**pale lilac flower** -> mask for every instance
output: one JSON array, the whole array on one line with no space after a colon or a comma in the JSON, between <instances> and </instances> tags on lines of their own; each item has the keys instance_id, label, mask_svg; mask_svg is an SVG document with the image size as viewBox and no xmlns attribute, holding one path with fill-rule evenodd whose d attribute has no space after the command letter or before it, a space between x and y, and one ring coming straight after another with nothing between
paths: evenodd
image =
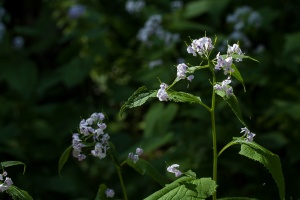
<instances>
[{"instance_id":1,"label":"pale lilac flower","mask_svg":"<svg viewBox=\"0 0 300 200\"><path fill-rule=\"evenodd\" d=\"M185 63L180 63L182 64L178 64L177 67L177 78L181 79L185 79L186 78L186 74L185 74L188 67Z\"/></svg>"},{"instance_id":2,"label":"pale lilac flower","mask_svg":"<svg viewBox=\"0 0 300 200\"><path fill-rule=\"evenodd\" d=\"M188 79L191 83L192 81L194 78L194 77L195 76L191 75L187 77L187 81Z\"/></svg>"},{"instance_id":3,"label":"pale lilac flower","mask_svg":"<svg viewBox=\"0 0 300 200\"><path fill-rule=\"evenodd\" d=\"M74 19L76 19L80 17L85 13L86 9L86 7L82 5L78 4L76 5L74 5L69 8L68 13L69 18Z\"/></svg>"},{"instance_id":4,"label":"pale lilac flower","mask_svg":"<svg viewBox=\"0 0 300 200\"><path fill-rule=\"evenodd\" d=\"M225 75L229 73L229 74L234 72L234 69L231 67L232 63L232 58L233 57L229 56L228 57L224 59L220 54L220 51L217 55L217 64L215 65L215 69L218 70L224 69L223 70Z\"/></svg>"},{"instance_id":5,"label":"pale lilac flower","mask_svg":"<svg viewBox=\"0 0 300 200\"><path fill-rule=\"evenodd\" d=\"M176 169L180 166L178 164L174 164L170 166L167 168L167 170L168 172L176 174L175 175L175 177L178 177L182 175L182 172L178 169Z\"/></svg>"},{"instance_id":6,"label":"pale lilac flower","mask_svg":"<svg viewBox=\"0 0 300 200\"><path fill-rule=\"evenodd\" d=\"M246 127L242 128L241 129L241 133L245 132L244 133L244 136L246 136L246 141L249 142L253 142L254 136L257 135L253 133Z\"/></svg>"},{"instance_id":7,"label":"pale lilac flower","mask_svg":"<svg viewBox=\"0 0 300 200\"><path fill-rule=\"evenodd\" d=\"M171 8L173 11L176 10L180 9L184 6L183 5L182 1L176 0L174 2L173 0L170 4Z\"/></svg>"},{"instance_id":8,"label":"pale lilac flower","mask_svg":"<svg viewBox=\"0 0 300 200\"><path fill-rule=\"evenodd\" d=\"M230 55L236 54L239 55L243 55L242 51L240 50L242 49L240 49L238 44L233 44L233 46L228 45L227 54ZM242 58L237 58L236 60L237 62L242 61Z\"/></svg>"},{"instance_id":9,"label":"pale lilac flower","mask_svg":"<svg viewBox=\"0 0 300 200\"><path fill-rule=\"evenodd\" d=\"M163 83L161 83L160 88L157 93L157 97L158 97L160 101L167 101L169 97L166 91L166 89L168 86L167 84Z\"/></svg>"},{"instance_id":10,"label":"pale lilac flower","mask_svg":"<svg viewBox=\"0 0 300 200\"><path fill-rule=\"evenodd\" d=\"M106 157L107 146L103 145L102 144L98 142L97 144L96 142L95 149L91 151L91 153L92 155L101 159Z\"/></svg>"},{"instance_id":11,"label":"pale lilac flower","mask_svg":"<svg viewBox=\"0 0 300 200\"><path fill-rule=\"evenodd\" d=\"M193 56L194 56L198 55L196 54L197 52L200 56L204 55L207 55L209 51L210 51L215 47L212 44L212 40L210 38L206 37L203 37L197 40L193 40L191 44L191 45L188 46L187 51L189 53L193 54Z\"/></svg>"},{"instance_id":12,"label":"pale lilac flower","mask_svg":"<svg viewBox=\"0 0 300 200\"><path fill-rule=\"evenodd\" d=\"M12 44L15 49L19 49L23 48L24 44L24 38L20 36L17 36L13 38Z\"/></svg>"},{"instance_id":13,"label":"pale lilac flower","mask_svg":"<svg viewBox=\"0 0 300 200\"><path fill-rule=\"evenodd\" d=\"M72 153L73 157L78 158L79 161L81 161L87 157L85 155L81 153L82 149L82 147L86 147L85 146L82 142L81 144L81 141L79 137L79 134L78 133L74 133L72 137L73 137L72 144L73 149Z\"/></svg>"},{"instance_id":14,"label":"pale lilac flower","mask_svg":"<svg viewBox=\"0 0 300 200\"><path fill-rule=\"evenodd\" d=\"M128 159L131 159L135 164L139 159L139 155L135 154L134 155L131 151L128 155Z\"/></svg>"},{"instance_id":15,"label":"pale lilac flower","mask_svg":"<svg viewBox=\"0 0 300 200\"><path fill-rule=\"evenodd\" d=\"M114 190L112 189L108 189L110 188L106 189L105 193L107 198L113 198L115 194Z\"/></svg>"},{"instance_id":16,"label":"pale lilac flower","mask_svg":"<svg viewBox=\"0 0 300 200\"><path fill-rule=\"evenodd\" d=\"M13 183L11 179L11 178L5 176L7 176L7 172L2 172L4 173L0 175L0 180L3 181L3 178L6 177L4 182L1 184L0 185L0 192L3 192L9 188Z\"/></svg>"},{"instance_id":17,"label":"pale lilac flower","mask_svg":"<svg viewBox=\"0 0 300 200\"><path fill-rule=\"evenodd\" d=\"M223 80L221 84L216 84L214 85L214 89L217 90L225 92L226 95L229 96L233 94L233 90L231 86L229 85L231 82L230 77L227 77L229 78L224 80L224 82Z\"/></svg>"},{"instance_id":18,"label":"pale lilac flower","mask_svg":"<svg viewBox=\"0 0 300 200\"><path fill-rule=\"evenodd\" d=\"M136 154L139 156L141 156L143 153L143 149L138 147L136 150Z\"/></svg>"}]
</instances>

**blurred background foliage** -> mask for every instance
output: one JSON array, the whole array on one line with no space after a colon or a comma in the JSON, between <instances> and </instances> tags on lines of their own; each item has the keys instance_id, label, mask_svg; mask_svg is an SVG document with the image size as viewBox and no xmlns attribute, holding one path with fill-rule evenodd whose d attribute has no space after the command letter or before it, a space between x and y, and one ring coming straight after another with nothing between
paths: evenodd
<instances>
[{"instance_id":1,"label":"blurred background foliage","mask_svg":"<svg viewBox=\"0 0 300 200\"><path fill-rule=\"evenodd\" d=\"M84 200L95 198L100 183L105 183L110 188L115 189L117 196L121 196L121 190L113 164L108 158L100 160L89 158L81 162L71 158L63 169L61 178L58 174L58 161L61 154L71 143L71 134L77 130L80 120L89 116L94 112L105 112L109 118L107 122L107 130L120 155L124 158L137 147L142 147L145 152L144 157L171 180L174 177L166 172L166 164L179 163L183 172L191 168L199 177L212 175L212 150L210 120L209 114L200 106L159 102L154 100L142 107L129 110L121 117L117 114L122 105L139 86L144 85L150 89L159 89L159 80L170 84L176 76L176 64L184 62L196 65L201 61L186 52L186 44L205 35L218 38L214 53L221 51L225 52L227 42L232 43L238 40L243 51L261 62L244 61L237 64L245 80L247 92L243 92L242 86L236 82L234 88L250 130L257 134L255 140L281 157L286 184L287 199L299 199L300 178L299 174L300 160L300 122L300 75L300 41L299 0L274 1L194 0L173 1L165 0L126 1L122 0L45 0L41 1L31 0L18 1L14 0L2 0L0 4L0 149L1 161L18 160L27 163L26 173L22 175L22 168L14 167L7 170L15 185L29 192L35 200L60 199ZM261 199L279 199L276 185L271 176L262 166L239 155L237 146L225 152L219 159L218 197L235 196L246 196ZM240 136L241 125L226 104L218 98L217 117L218 145L220 149L235 136ZM148 177L139 175L126 165L123 169L126 187L130 199L141 199L159 189L159 185ZM198 95L208 104L211 94L208 72L202 70L196 73L193 82L181 81L175 88ZM2 194L1 198L8 198Z\"/></svg>"}]
</instances>

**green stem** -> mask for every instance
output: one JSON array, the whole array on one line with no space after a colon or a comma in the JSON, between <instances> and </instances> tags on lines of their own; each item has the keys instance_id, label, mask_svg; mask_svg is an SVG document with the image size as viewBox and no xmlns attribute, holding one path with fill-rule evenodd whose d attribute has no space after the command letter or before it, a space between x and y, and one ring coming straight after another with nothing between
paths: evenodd
<instances>
[{"instance_id":1,"label":"green stem","mask_svg":"<svg viewBox=\"0 0 300 200\"><path fill-rule=\"evenodd\" d=\"M121 186L122 188L124 199L124 200L128 200L128 199L124 183L123 178L121 172L121 170L120 165L119 167L116 163L115 167L116 166L117 171L120 181Z\"/></svg>"},{"instance_id":2,"label":"green stem","mask_svg":"<svg viewBox=\"0 0 300 200\"><path fill-rule=\"evenodd\" d=\"M213 87L212 93L211 113L212 130L213 148L213 179L217 184L217 161L218 157L217 148L216 128L215 119L215 91ZM212 88L216 81L214 70L212 67L211 72L212 70L213 79L213 83ZM217 198L216 191L213 195L213 200L216 200Z\"/></svg>"}]
</instances>

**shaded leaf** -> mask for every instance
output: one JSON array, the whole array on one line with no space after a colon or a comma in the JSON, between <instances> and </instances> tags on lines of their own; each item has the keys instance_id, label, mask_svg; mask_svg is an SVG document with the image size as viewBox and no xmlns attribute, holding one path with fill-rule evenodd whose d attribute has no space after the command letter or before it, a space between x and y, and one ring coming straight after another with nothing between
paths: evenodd
<instances>
[{"instance_id":1,"label":"shaded leaf","mask_svg":"<svg viewBox=\"0 0 300 200\"><path fill-rule=\"evenodd\" d=\"M110 198L107 198L106 194L105 193L106 189L107 191L107 186L105 184L101 184L99 187L95 200L106 200Z\"/></svg>"},{"instance_id":2,"label":"shaded leaf","mask_svg":"<svg viewBox=\"0 0 300 200\"><path fill-rule=\"evenodd\" d=\"M17 187L13 185L11 185L6 191L13 199L14 200L33 200L33 198L29 195L27 191L22 190Z\"/></svg>"},{"instance_id":3,"label":"shaded leaf","mask_svg":"<svg viewBox=\"0 0 300 200\"><path fill-rule=\"evenodd\" d=\"M58 165L58 173L60 174L61 171L64 165L67 161L72 150L72 145L70 146L64 151L60 157Z\"/></svg>"},{"instance_id":4,"label":"shaded leaf","mask_svg":"<svg viewBox=\"0 0 300 200\"><path fill-rule=\"evenodd\" d=\"M233 63L231 67L235 70L234 71L232 74L243 86L244 92L246 92L246 90L245 86L244 81L239 71L235 65Z\"/></svg>"},{"instance_id":5,"label":"shaded leaf","mask_svg":"<svg viewBox=\"0 0 300 200\"><path fill-rule=\"evenodd\" d=\"M127 108L131 108L140 106L144 104L148 99L152 97L156 97L157 91L158 90L154 90L148 91L146 87L145 86L141 86L143 87L138 88L132 95L125 103L121 108L119 113L122 117L122 115Z\"/></svg>"},{"instance_id":6,"label":"shaded leaf","mask_svg":"<svg viewBox=\"0 0 300 200\"><path fill-rule=\"evenodd\" d=\"M145 200L162 200L183 199L192 199L190 200L197 199L203 199L203 200L212 195L216 190L217 185L216 184L211 178L205 178L197 179L194 177L189 177L185 176L178 179L170 184L166 185L165 187L149 196L149 197L145 198Z\"/></svg>"},{"instance_id":7,"label":"shaded leaf","mask_svg":"<svg viewBox=\"0 0 300 200\"><path fill-rule=\"evenodd\" d=\"M18 161L4 161L6 162L2 162L0 163L2 167L2 168L18 165L23 165L24 166L23 169L23 175L25 172L26 168L26 164L22 162Z\"/></svg>"},{"instance_id":8,"label":"shaded leaf","mask_svg":"<svg viewBox=\"0 0 300 200\"><path fill-rule=\"evenodd\" d=\"M142 159L139 159L135 164L131 159L127 159L126 162L129 166L130 166L135 170L140 173L140 174L145 175L145 174L149 176L157 182L162 186L163 186L168 183L168 181L165 176L161 175L156 169L152 167L150 163Z\"/></svg>"},{"instance_id":9,"label":"shaded leaf","mask_svg":"<svg viewBox=\"0 0 300 200\"><path fill-rule=\"evenodd\" d=\"M226 198L217 199L220 200L257 200L259 199L244 197L224 197Z\"/></svg>"}]
</instances>

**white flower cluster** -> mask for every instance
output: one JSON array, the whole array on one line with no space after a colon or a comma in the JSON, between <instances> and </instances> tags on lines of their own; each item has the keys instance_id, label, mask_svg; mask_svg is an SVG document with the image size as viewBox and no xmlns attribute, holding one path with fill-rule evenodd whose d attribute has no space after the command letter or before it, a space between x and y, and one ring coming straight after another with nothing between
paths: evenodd
<instances>
[{"instance_id":1,"label":"white flower cluster","mask_svg":"<svg viewBox=\"0 0 300 200\"><path fill-rule=\"evenodd\" d=\"M185 63L180 63L182 64L178 64L177 67L177 78L181 79L185 79L186 78L186 74L188 67ZM191 75L187 77L187 81L188 79L190 82L195 78L193 77L195 76Z\"/></svg>"},{"instance_id":2,"label":"white flower cluster","mask_svg":"<svg viewBox=\"0 0 300 200\"><path fill-rule=\"evenodd\" d=\"M74 133L73 136L72 144L73 150L73 156L77 158L80 162L81 161L87 157L85 155L81 153L82 151L82 147L83 147L87 146L81 142L80 136L85 137L93 136L94 141L96 141L95 147L94 148L91 152L92 155L101 159L105 157L106 157L106 152L109 148L109 146L108 141L110 137L108 133L104 133L105 128L106 130L106 124L102 122L105 118L105 117L103 113L93 113L88 119L84 119L80 122L79 127L80 133Z\"/></svg>"},{"instance_id":3,"label":"white flower cluster","mask_svg":"<svg viewBox=\"0 0 300 200\"><path fill-rule=\"evenodd\" d=\"M244 127L245 128L241 128L241 133L245 132L244 133L244 136L246 136L246 141L249 142L253 142L254 137L256 134L251 132L248 128Z\"/></svg>"},{"instance_id":4,"label":"white flower cluster","mask_svg":"<svg viewBox=\"0 0 300 200\"><path fill-rule=\"evenodd\" d=\"M143 153L143 149L138 147L136 150L136 154L134 154L131 152L129 153L128 158L129 159L133 160L134 164L135 163L139 160L139 155L140 157Z\"/></svg>"},{"instance_id":5,"label":"white flower cluster","mask_svg":"<svg viewBox=\"0 0 300 200\"><path fill-rule=\"evenodd\" d=\"M167 84L163 83L161 83L160 88L157 93L157 97L159 98L159 101L167 101L169 97L166 91L166 89L168 86Z\"/></svg>"},{"instance_id":6,"label":"white flower cluster","mask_svg":"<svg viewBox=\"0 0 300 200\"><path fill-rule=\"evenodd\" d=\"M12 178L7 177L7 173L8 174L5 170L2 175L1 173L0 176L0 180L2 183L0 185L0 192L3 192L9 188L13 183L11 179ZM5 176L5 181L4 179Z\"/></svg>"},{"instance_id":7,"label":"white flower cluster","mask_svg":"<svg viewBox=\"0 0 300 200\"><path fill-rule=\"evenodd\" d=\"M178 0L174 0L176 1L172 1L170 4L171 9L174 11L182 8L183 6L183 2Z\"/></svg>"},{"instance_id":8,"label":"white flower cluster","mask_svg":"<svg viewBox=\"0 0 300 200\"><path fill-rule=\"evenodd\" d=\"M145 6L145 2L142 0L136 1L128 0L126 3L125 7L127 12L131 14L135 13L139 13Z\"/></svg>"},{"instance_id":9,"label":"white flower cluster","mask_svg":"<svg viewBox=\"0 0 300 200\"><path fill-rule=\"evenodd\" d=\"M182 173L179 169L178 170L179 166L178 164L174 164L170 166L167 168L167 170L168 172L176 174L175 175L175 177L178 177L182 175Z\"/></svg>"},{"instance_id":10,"label":"white flower cluster","mask_svg":"<svg viewBox=\"0 0 300 200\"><path fill-rule=\"evenodd\" d=\"M144 43L150 44L151 45L150 37L153 36L155 36L164 41L166 45L170 45L168 44L173 43L179 40L179 34L173 34L163 29L163 28L161 25L162 20L162 16L158 14L157 14L149 17L149 18L146 22L143 28L139 30L137 37L138 40Z\"/></svg>"},{"instance_id":11,"label":"white flower cluster","mask_svg":"<svg viewBox=\"0 0 300 200\"><path fill-rule=\"evenodd\" d=\"M231 82L231 80L229 76L228 79L223 80L221 84L216 84L214 85L214 89L217 90L225 92L226 96L229 96L233 94L233 88L229 85Z\"/></svg>"},{"instance_id":12,"label":"white flower cluster","mask_svg":"<svg viewBox=\"0 0 300 200\"><path fill-rule=\"evenodd\" d=\"M191 45L188 46L187 51L189 53L194 55L192 56L196 56L197 54L197 52L200 56L204 55L207 56L208 54L214 47L210 38L206 37L203 37L197 40L193 40Z\"/></svg>"}]
</instances>

